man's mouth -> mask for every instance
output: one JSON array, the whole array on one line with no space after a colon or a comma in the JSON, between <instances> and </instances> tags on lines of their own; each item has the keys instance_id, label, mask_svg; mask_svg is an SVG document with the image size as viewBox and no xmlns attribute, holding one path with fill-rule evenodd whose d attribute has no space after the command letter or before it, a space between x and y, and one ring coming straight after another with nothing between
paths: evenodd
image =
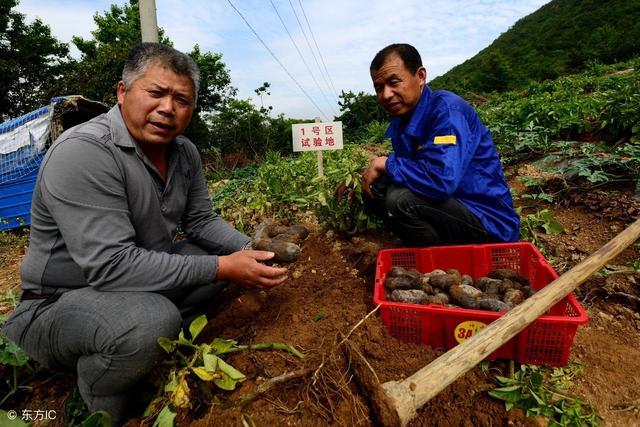
<instances>
[{"instance_id":1,"label":"man's mouth","mask_svg":"<svg viewBox=\"0 0 640 427\"><path fill-rule=\"evenodd\" d=\"M166 123L151 121L150 123L155 127L165 131L172 131L175 129L174 126L171 125Z\"/></svg>"},{"instance_id":2,"label":"man's mouth","mask_svg":"<svg viewBox=\"0 0 640 427\"><path fill-rule=\"evenodd\" d=\"M400 108L401 107L401 103L397 102L386 103L386 109L389 111L394 111Z\"/></svg>"}]
</instances>

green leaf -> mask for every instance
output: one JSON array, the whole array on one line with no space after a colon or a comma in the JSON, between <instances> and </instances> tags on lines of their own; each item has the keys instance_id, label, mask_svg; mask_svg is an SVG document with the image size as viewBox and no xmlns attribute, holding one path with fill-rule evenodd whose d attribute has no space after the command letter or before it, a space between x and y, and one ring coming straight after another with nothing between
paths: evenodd
<instances>
[{"instance_id":1,"label":"green leaf","mask_svg":"<svg viewBox=\"0 0 640 427\"><path fill-rule=\"evenodd\" d=\"M192 344L192 341L187 339L184 334L184 331L182 330L179 332L177 344L178 343L180 345L187 345L187 346Z\"/></svg>"},{"instance_id":2,"label":"green leaf","mask_svg":"<svg viewBox=\"0 0 640 427\"><path fill-rule=\"evenodd\" d=\"M25 365L28 361L29 357L26 352L25 352L13 342L1 336L0 337L0 364L8 365L18 367Z\"/></svg>"},{"instance_id":3,"label":"green leaf","mask_svg":"<svg viewBox=\"0 0 640 427\"><path fill-rule=\"evenodd\" d=\"M215 353L216 354L222 354L226 353L226 352L237 344L236 341L232 340L226 340L218 338L215 338L213 342L210 344L211 348Z\"/></svg>"},{"instance_id":4,"label":"green leaf","mask_svg":"<svg viewBox=\"0 0 640 427\"><path fill-rule=\"evenodd\" d=\"M513 390L503 390L495 389L488 392L490 396L503 401L515 403L522 399L522 394L519 389Z\"/></svg>"},{"instance_id":5,"label":"green leaf","mask_svg":"<svg viewBox=\"0 0 640 427\"><path fill-rule=\"evenodd\" d=\"M178 385L178 381L177 379L175 370L171 370L167 381L164 387L164 391L167 392L173 392L177 386Z\"/></svg>"},{"instance_id":6,"label":"green leaf","mask_svg":"<svg viewBox=\"0 0 640 427\"><path fill-rule=\"evenodd\" d=\"M0 409L0 420L2 420L2 423L1 423L3 427L28 427L31 426L20 418L22 417L19 416L13 419L9 418L8 413L7 411Z\"/></svg>"},{"instance_id":7,"label":"green leaf","mask_svg":"<svg viewBox=\"0 0 640 427\"><path fill-rule=\"evenodd\" d=\"M103 411L98 411L91 414L81 423L79 427L111 427L112 424L111 417L107 412Z\"/></svg>"},{"instance_id":8,"label":"green leaf","mask_svg":"<svg viewBox=\"0 0 640 427\"><path fill-rule=\"evenodd\" d=\"M207 371L214 371L218 370L218 362L220 359L216 355L210 354L204 354L203 357L204 366Z\"/></svg>"},{"instance_id":9,"label":"green leaf","mask_svg":"<svg viewBox=\"0 0 640 427\"><path fill-rule=\"evenodd\" d=\"M560 233L564 231L564 227L558 222L553 220L543 224L543 227L548 234L556 234Z\"/></svg>"},{"instance_id":10,"label":"green leaf","mask_svg":"<svg viewBox=\"0 0 640 427\"><path fill-rule=\"evenodd\" d=\"M173 427L176 414L173 410L170 405L166 405L160 412L154 423L152 427Z\"/></svg>"},{"instance_id":11,"label":"green leaf","mask_svg":"<svg viewBox=\"0 0 640 427\"><path fill-rule=\"evenodd\" d=\"M232 366L220 358L218 361L218 369L229 376L231 378L238 381L242 381L246 379L246 376Z\"/></svg>"},{"instance_id":12,"label":"green leaf","mask_svg":"<svg viewBox=\"0 0 640 427\"><path fill-rule=\"evenodd\" d=\"M196 338L201 332L207 324L207 319L205 315L201 315L194 319L189 326L189 330L191 334L192 340L195 340Z\"/></svg>"},{"instance_id":13,"label":"green leaf","mask_svg":"<svg viewBox=\"0 0 640 427\"><path fill-rule=\"evenodd\" d=\"M175 341L165 337L158 337L157 342L160 347L165 350L166 353L170 354L174 351L176 347L176 343Z\"/></svg>"},{"instance_id":14,"label":"green leaf","mask_svg":"<svg viewBox=\"0 0 640 427\"><path fill-rule=\"evenodd\" d=\"M314 321L318 321L326 317L326 313L325 313L321 311L315 315L313 319Z\"/></svg>"},{"instance_id":15,"label":"green leaf","mask_svg":"<svg viewBox=\"0 0 640 427\"><path fill-rule=\"evenodd\" d=\"M227 375L225 374L224 373L222 378L217 378L213 380L214 384L220 388L227 391L231 391L235 389L237 381L232 379Z\"/></svg>"}]
</instances>

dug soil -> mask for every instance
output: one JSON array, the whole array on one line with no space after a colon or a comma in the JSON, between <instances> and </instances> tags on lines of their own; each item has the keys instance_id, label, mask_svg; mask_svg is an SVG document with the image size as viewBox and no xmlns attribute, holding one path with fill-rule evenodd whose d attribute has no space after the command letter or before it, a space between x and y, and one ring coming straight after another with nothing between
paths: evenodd
<instances>
[{"instance_id":1,"label":"dug soil","mask_svg":"<svg viewBox=\"0 0 640 427\"><path fill-rule=\"evenodd\" d=\"M287 342L304 352L304 360L281 351L245 351L228 356L226 360L248 377L234 392L200 390L192 385L192 409L178 413L177 425L182 426L360 425L373 425L376 421L365 393L357 387L350 361L339 342L347 336L365 358L381 383L406 378L442 354L444 350L422 345L404 343L389 335L378 312L366 316L374 309L373 298L376 253L380 248L396 247L391 238L370 235L345 238L315 226L312 234L303 244L299 261L288 265L290 278L283 284L268 291L243 291L232 286L227 289L218 309L209 313L210 323L198 340L205 342L217 337L233 339L242 344L266 342ZM640 260L640 248L633 244L607 266L607 274L592 277L576 291L576 296L589 315L589 323L578 328L569 359L585 367L568 393L594 405L605 426L640 425L640 298L639 274L628 264ZM506 412L503 402L491 398L486 392L496 386L494 375L508 372L508 362L499 360L473 368L422 407L410 425L439 426L486 426L527 425L533 421L516 411ZM566 272L625 228L632 220L622 215L602 215L604 208L593 210L584 204L574 203L567 207L553 208L555 219L565 227L565 232L557 235L538 234L558 274ZM65 399L74 384L73 375L56 375L44 370L24 389L1 405L4 410L52 409L62 413ZM18 268L23 252L17 247L15 253L4 253L1 274L3 290L19 287ZM296 377L281 383L242 406L223 409L223 405L238 401L272 379L288 373ZM132 414L129 426L142 424L141 405ZM61 416L52 422L36 422L35 425L64 425Z\"/></svg>"}]
</instances>

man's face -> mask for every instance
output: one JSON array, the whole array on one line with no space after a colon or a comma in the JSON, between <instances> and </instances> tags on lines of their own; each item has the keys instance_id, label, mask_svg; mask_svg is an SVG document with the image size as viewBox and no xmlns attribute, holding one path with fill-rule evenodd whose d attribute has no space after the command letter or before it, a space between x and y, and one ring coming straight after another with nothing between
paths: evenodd
<instances>
[{"instance_id":1,"label":"man's face","mask_svg":"<svg viewBox=\"0 0 640 427\"><path fill-rule=\"evenodd\" d=\"M396 54L391 54L385 61L380 69L372 71L371 75L378 100L382 106L391 116L395 117L402 116L414 110L420 98L425 83L426 75L426 68L420 67L415 73L411 73L406 67L403 60Z\"/></svg>"},{"instance_id":2,"label":"man's face","mask_svg":"<svg viewBox=\"0 0 640 427\"><path fill-rule=\"evenodd\" d=\"M194 87L193 83L189 77L177 74L164 66L150 64L143 73L126 91L123 81L118 84L117 97L123 118L128 130L136 141L143 144L152 144L165 145L170 143L185 130L189 123L195 106Z\"/></svg>"}]
</instances>

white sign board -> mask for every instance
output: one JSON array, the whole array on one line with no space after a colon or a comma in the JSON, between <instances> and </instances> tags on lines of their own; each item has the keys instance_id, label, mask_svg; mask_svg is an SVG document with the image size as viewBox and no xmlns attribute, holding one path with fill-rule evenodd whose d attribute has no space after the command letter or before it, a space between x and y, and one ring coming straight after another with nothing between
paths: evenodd
<instances>
[{"instance_id":1,"label":"white sign board","mask_svg":"<svg viewBox=\"0 0 640 427\"><path fill-rule=\"evenodd\" d=\"M307 151L330 150L343 149L342 122L315 122L317 123L292 124L292 130L293 152Z\"/></svg>"}]
</instances>

